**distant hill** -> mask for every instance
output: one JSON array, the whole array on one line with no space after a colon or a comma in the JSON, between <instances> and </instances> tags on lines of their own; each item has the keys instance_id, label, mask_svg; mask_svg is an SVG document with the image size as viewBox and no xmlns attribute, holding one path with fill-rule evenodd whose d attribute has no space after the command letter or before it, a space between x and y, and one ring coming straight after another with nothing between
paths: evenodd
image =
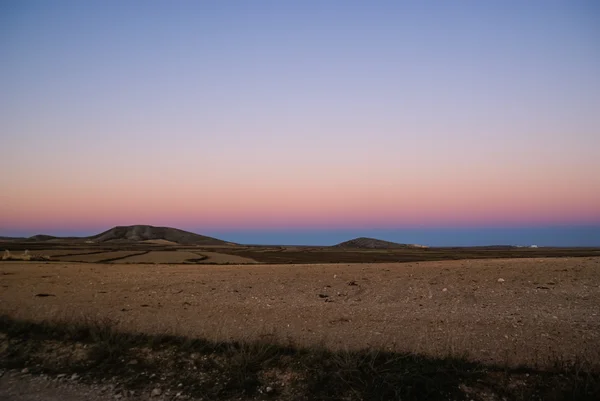
<instances>
[{"instance_id":1,"label":"distant hill","mask_svg":"<svg viewBox=\"0 0 600 401\"><path fill-rule=\"evenodd\" d=\"M397 243L376 239L364 237L361 237L335 245L333 247L342 248L369 249L388 249L411 248L427 248L426 246L410 244L403 244Z\"/></svg>"},{"instance_id":2,"label":"distant hill","mask_svg":"<svg viewBox=\"0 0 600 401\"><path fill-rule=\"evenodd\" d=\"M30 237L25 240L28 241L44 241L55 240L59 238L60 237L57 237L49 235L38 234Z\"/></svg>"},{"instance_id":3,"label":"distant hill","mask_svg":"<svg viewBox=\"0 0 600 401\"><path fill-rule=\"evenodd\" d=\"M193 233L169 227L156 227L148 225L136 225L132 226L118 226L96 235L85 238L95 242L100 242L117 241L122 242L126 241L130 242L149 241L163 240L183 245L233 245L231 243L214 238Z\"/></svg>"},{"instance_id":4,"label":"distant hill","mask_svg":"<svg viewBox=\"0 0 600 401\"><path fill-rule=\"evenodd\" d=\"M24 238L20 237L12 237L0 236L0 241L15 241L24 240Z\"/></svg>"}]
</instances>

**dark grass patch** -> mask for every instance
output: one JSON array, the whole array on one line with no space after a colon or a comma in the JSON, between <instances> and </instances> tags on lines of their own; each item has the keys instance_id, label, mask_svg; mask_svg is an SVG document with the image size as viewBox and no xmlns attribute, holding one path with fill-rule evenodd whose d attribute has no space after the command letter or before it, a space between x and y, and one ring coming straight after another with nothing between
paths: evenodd
<instances>
[{"instance_id":1,"label":"dark grass patch","mask_svg":"<svg viewBox=\"0 0 600 401\"><path fill-rule=\"evenodd\" d=\"M91 263L107 263L124 259L135 256L138 256L146 254L150 252L150 250L145 250L147 251L141 251L137 253L128 255L115 257L102 260L95 262L88 262Z\"/></svg>"},{"instance_id":2,"label":"dark grass patch","mask_svg":"<svg viewBox=\"0 0 600 401\"><path fill-rule=\"evenodd\" d=\"M515 258L560 257L587 257L600 256L600 248L502 248L488 247L442 248L408 249L374 250L370 249L343 249L331 247L318 247L299 250L288 250L284 248L269 248L253 247L251 248L230 248L215 250L220 253L242 256L255 260L260 263L277 264L347 263L381 263L456 260L480 259Z\"/></svg>"},{"instance_id":3,"label":"dark grass patch","mask_svg":"<svg viewBox=\"0 0 600 401\"><path fill-rule=\"evenodd\" d=\"M156 386L207 399L341 400L552 400L600 400L600 374L596 365L576 364L558 361L553 369L542 371L526 367L512 368L479 364L457 356L435 358L417 354L385 352L372 349L356 351L331 351L320 347L302 348L263 341L245 342L215 342L202 339L168 335L153 335L129 333L116 330L111 320L77 322L32 322L0 316L0 367L14 369L28 368L30 372L53 375L78 373L83 381L94 382L116 381L119 388L144 392Z\"/></svg>"},{"instance_id":4,"label":"dark grass patch","mask_svg":"<svg viewBox=\"0 0 600 401\"><path fill-rule=\"evenodd\" d=\"M185 263L195 264L196 263L202 263L202 262L207 260L208 258L208 256L196 253L196 252L193 252L197 254L198 257L197 258L187 259Z\"/></svg>"}]
</instances>

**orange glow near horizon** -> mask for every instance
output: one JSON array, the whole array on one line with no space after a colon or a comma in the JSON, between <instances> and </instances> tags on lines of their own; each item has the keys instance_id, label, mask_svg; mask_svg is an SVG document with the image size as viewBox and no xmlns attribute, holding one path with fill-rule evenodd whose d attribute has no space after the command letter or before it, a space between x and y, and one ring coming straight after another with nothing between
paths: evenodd
<instances>
[{"instance_id":1,"label":"orange glow near horizon","mask_svg":"<svg viewBox=\"0 0 600 401\"><path fill-rule=\"evenodd\" d=\"M53 232L139 224L221 230L400 227L600 224L600 57L596 8L569 3L511 8L499 2L462 2L458 5L393 2L335 2L252 2L252 6L227 2L151 2L143 7L80 1L81 6L17 3L3 8L2 67L0 94L0 236L16 232Z\"/></svg>"},{"instance_id":2,"label":"orange glow near horizon","mask_svg":"<svg viewBox=\"0 0 600 401\"><path fill-rule=\"evenodd\" d=\"M429 226L460 225L547 224L592 223L600 222L600 191L577 191L577 183L542 185L538 181L536 189L528 188L526 182L495 182L494 187L485 187L473 182L455 180L452 184L440 182L406 182L398 187L379 182L364 182L359 185L339 180L337 185L315 182L312 187L295 185L290 182L279 186L264 182L253 185L247 183L215 185L210 192L201 187L173 187L166 189L162 186L141 182L135 188L114 186L76 190L23 187L17 195L3 194L0 218L3 228L65 227L72 228L138 224L205 227L234 229L265 228L386 227L420 225Z\"/></svg>"}]
</instances>

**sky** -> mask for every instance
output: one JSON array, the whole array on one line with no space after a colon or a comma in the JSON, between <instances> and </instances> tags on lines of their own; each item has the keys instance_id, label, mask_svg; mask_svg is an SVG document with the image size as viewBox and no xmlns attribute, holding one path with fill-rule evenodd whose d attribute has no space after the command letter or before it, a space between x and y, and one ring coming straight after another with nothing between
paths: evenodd
<instances>
[{"instance_id":1,"label":"sky","mask_svg":"<svg viewBox=\"0 0 600 401\"><path fill-rule=\"evenodd\" d=\"M600 24L600 7L596 1L358 1L346 0L260 1L30 1L2 0L0 10L0 235L91 235L116 225L147 224L175 227L250 243L328 244L371 233L388 240L436 245L477 245L518 242L554 245L600 245Z\"/></svg>"}]
</instances>

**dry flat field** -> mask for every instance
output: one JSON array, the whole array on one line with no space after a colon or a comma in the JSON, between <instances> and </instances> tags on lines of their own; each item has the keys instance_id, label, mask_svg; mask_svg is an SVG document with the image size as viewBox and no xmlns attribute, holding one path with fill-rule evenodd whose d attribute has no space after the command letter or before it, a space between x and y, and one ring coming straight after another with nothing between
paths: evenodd
<instances>
[{"instance_id":1,"label":"dry flat field","mask_svg":"<svg viewBox=\"0 0 600 401\"><path fill-rule=\"evenodd\" d=\"M252 259L246 258L239 256L207 251L200 251L176 250L174 251L153 251L132 256L125 257L113 262L116 263L135 263L172 264L190 263L207 264L240 264L257 263Z\"/></svg>"},{"instance_id":2,"label":"dry flat field","mask_svg":"<svg viewBox=\"0 0 600 401\"><path fill-rule=\"evenodd\" d=\"M10 253L17 261L28 255L35 257L43 257L49 261L62 262L107 263L140 264L252 264L257 262L253 259L239 255L205 250L196 248L182 249L173 246L163 247L154 247L150 248L138 245L132 247L128 250L115 250L91 248L85 249L38 249L31 252L23 250L14 251Z\"/></svg>"},{"instance_id":3,"label":"dry flat field","mask_svg":"<svg viewBox=\"0 0 600 401\"><path fill-rule=\"evenodd\" d=\"M157 265L68 263L0 262L0 315L37 321L52 319L111 318L123 330L150 333L170 333L216 340L241 340L264 339L299 345L319 344L338 349L374 347L388 350L424 353L430 355L465 354L477 361L516 364L542 365L557 358L568 360L582 359L600 366L600 257L568 258L496 259L367 264L209 265Z\"/></svg>"},{"instance_id":4,"label":"dry flat field","mask_svg":"<svg viewBox=\"0 0 600 401\"><path fill-rule=\"evenodd\" d=\"M147 253L126 257L115 263L176 263L183 263L189 260L193 261L202 259L203 256L199 254L187 251L152 251Z\"/></svg>"}]
</instances>

